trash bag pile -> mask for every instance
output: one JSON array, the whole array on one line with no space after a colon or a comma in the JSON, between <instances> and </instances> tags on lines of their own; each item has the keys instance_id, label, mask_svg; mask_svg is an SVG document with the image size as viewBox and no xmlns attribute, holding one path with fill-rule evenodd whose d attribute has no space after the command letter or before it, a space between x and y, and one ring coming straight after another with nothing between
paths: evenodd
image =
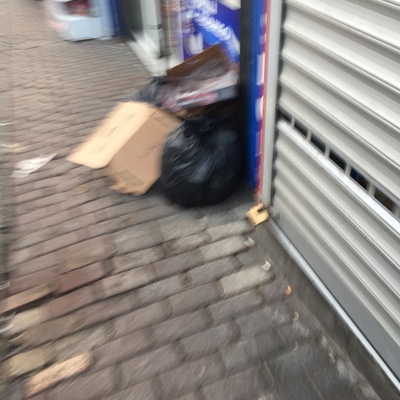
<instances>
[{"instance_id":1,"label":"trash bag pile","mask_svg":"<svg viewBox=\"0 0 400 400\"><path fill-rule=\"evenodd\" d=\"M236 69L226 68L220 59L216 61L212 59L205 62L194 71L181 77L172 75L154 78L135 94L132 100L146 102L174 113L182 119L182 125L170 133L166 141L162 157L160 183L163 192L171 201L185 207L193 207L217 204L228 198L235 191L241 177L243 145L241 145L237 119L239 102L231 100L238 96L238 75Z\"/></svg>"},{"instance_id":2,"label":"trash bag pile","mask_svg":"<svg viewBox=\"0 0 400 400\"><path fill-rule=\"evenodd\" d=\"M160 181L162 190L171 201L185 207L203 206L220 203L229 197L237 187L241 172L241 148L237 128L226 118L218 120L211 120L206 116L191 120L187 120L178 128L170 134L166 142L162 159L162 165Z\"/></svg>"}]
</instances>

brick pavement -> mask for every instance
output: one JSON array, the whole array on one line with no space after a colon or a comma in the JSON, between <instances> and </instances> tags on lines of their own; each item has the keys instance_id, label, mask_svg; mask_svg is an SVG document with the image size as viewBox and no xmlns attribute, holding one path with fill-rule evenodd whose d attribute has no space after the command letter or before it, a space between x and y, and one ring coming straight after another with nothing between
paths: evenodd
<instances>
[{"instance_id":1,"label":"brick pavement","mask_svg":"<svg viewBox=\"0 0 400 400\"><path fill-rule=\"evenodd\" d=\"M252 229L243 217L251 202L244 192L220 206L194 210L182 210L168 203L155 187L142 197L136 198L111 191L102 173L69 163L63 158L91 132L115 102L126 100L136 87L147 80L148 76L126 45L115 40L74 43L63 42L48 28L41 3L27 0L9 0L12 25L11 37L13 129L13 147L11 153L14 162L41 155L57 153L51 162L26 178L14 180L14 221L9 263L10 281L8 309L16 311L11 330L7 333L9 354L2 371L9 392L2 398L46 400L103 400L151 399L212 400L220 399L289 400L378 399L373 391L302 303L293 295L276 267L264 269L260 252L245 246L246 236Z\"/></svg>"}]
</instances>

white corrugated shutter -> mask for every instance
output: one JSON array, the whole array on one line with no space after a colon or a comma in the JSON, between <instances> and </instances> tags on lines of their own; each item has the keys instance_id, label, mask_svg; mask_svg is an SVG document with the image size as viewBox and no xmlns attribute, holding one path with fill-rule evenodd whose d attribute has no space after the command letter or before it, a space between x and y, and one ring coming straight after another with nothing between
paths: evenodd
<instances>
[{"instance_id":1,"label":"white corrugated shutter","mask_svg":"<svg viewBox=\"0 0 400 400\"><path fill-rule=\"evenodd\" d=\"M275 159L273 166L271 200L273 206L279 213L278 225L294 244L394 373L400 378L400 95L400 0L285 0L284 5L278 84Z\"/></svg>"}]
</instances>

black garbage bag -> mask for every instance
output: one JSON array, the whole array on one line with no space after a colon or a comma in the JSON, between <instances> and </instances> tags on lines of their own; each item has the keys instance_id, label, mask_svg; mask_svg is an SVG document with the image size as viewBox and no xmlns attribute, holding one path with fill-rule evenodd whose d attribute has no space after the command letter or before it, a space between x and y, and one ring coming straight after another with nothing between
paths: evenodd
<instances>
[{"instance_id":1,"label":"black garbage bag","mask_svg":"<svg viewBox=\"0 0 400 400\"><path fill-rule=\"evenodd\" d=\"M222 202L230 196L238 185L241 174L242 158L237 125L225 119L211 119L203 117L195 120L188 120L181 126L171 133L167 139L162 159L162 170L160 180L162 190L171 201L185 207L191 207L215 204Z\"/></svg>"},{"instance_id":2,"label":"black garbage bag","mask_svg":"<svg viewBox=\"0 0 400 400\"><path fill-rule=\"evenodd\" d=\"M132 99L135 101L146 102L155 106L158 107L162 106L161 93L160 94L161 88L165 82L165 77L154 77L143 87L139 91L135 93Z\"/></svg>"}]
</instances>

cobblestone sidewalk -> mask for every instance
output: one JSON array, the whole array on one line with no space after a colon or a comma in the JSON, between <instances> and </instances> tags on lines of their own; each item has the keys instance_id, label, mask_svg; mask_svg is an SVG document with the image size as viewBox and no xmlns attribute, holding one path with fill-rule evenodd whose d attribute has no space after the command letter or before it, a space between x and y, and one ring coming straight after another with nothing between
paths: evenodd
<instances>
[{"instance_id":1,"label":"cobblestone sidewalk","mask_svg":"<svg viewBox=\"0 0 400 400\"><path fill-rule=\"evenodd\" d=\"M11 329L7 333L8 355L2 366L4 399L67 400L71 399L144 400L249 400L378 399L373 391L294 294L275 266L267 268L259 255L264 243L249 249L245 239L252 229L243 217L251 202L244 192L221 206L198 210L183 210L169 204L155 188L140 198L118 194L110 190L102 173L67 162L64 157L92 131L116 102L126 100L138 86L150 78L126 45L115 40L72 43L61 41L47 25L42 3L30 0L0 0L1 4L9 4L12 25L10 50L12 77L9 88L12 100L12 139L7 148L14 162L44 155L57 154L50 163L27 177L13 180L14 210L15 215L9 261L10 286L5 307L8 314L16 312Z\"/></svg>"}]
</instances>

